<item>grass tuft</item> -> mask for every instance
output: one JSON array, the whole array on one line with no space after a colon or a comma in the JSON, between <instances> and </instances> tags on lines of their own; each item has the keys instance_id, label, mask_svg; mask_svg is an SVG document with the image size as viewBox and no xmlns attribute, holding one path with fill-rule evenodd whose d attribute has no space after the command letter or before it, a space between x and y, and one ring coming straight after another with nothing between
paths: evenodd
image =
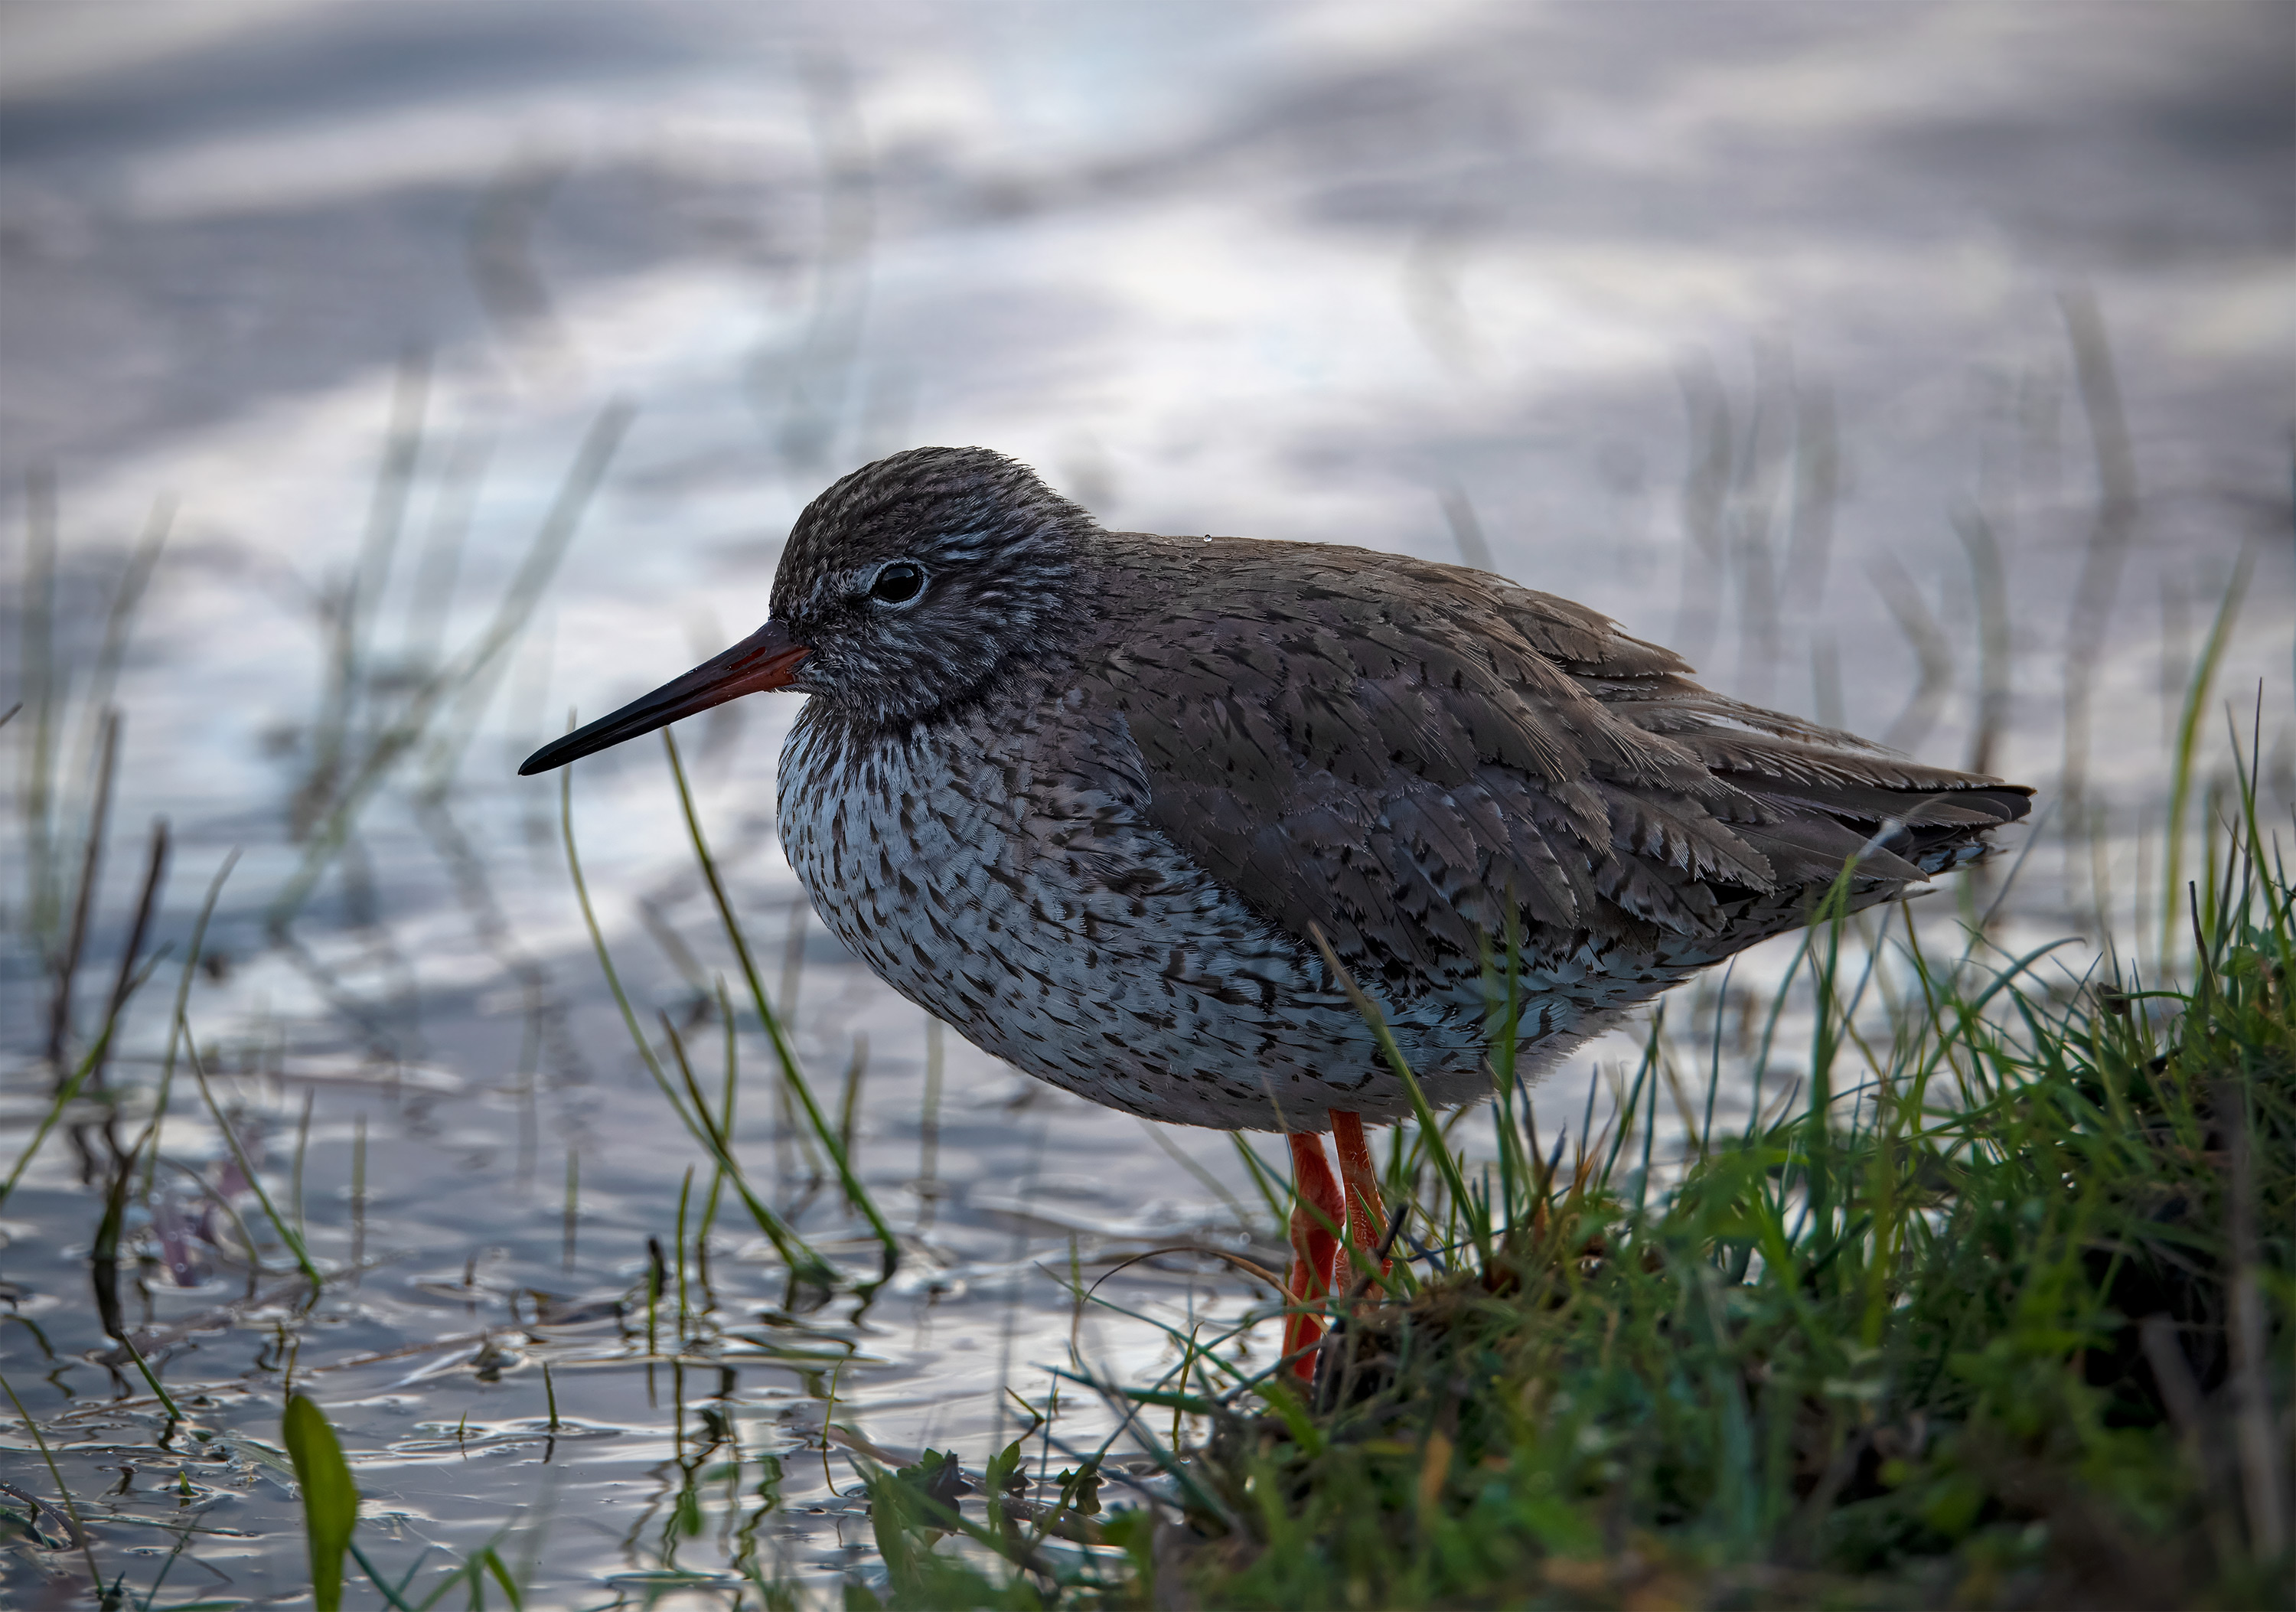
<instances>
[{"instance_id":1,"label":"grass tuft","mask_svg":"<svg viewBox=\"0 0 2296 1612\"><path fill-rule=\"evenodd\" d=\"M1884 1042L1849 1036L1839 924L1811 934L1820 1011L1807 1099L1743 1138L1697 1136L1678 1183L1656 1196L1583 1164L1511 1221L1490 1257L1401 1303L1341 1316L1316 1381L1312 1438L1282 1417L1226 1413L1192 1465L1224 1501L1218 1514L1185 1507L1158 1560L1206 1605L1237 1606L1485 1604L2249 1604L2286 1580L2284 1408L2292 1402L2290 1304L2296 1290L2296 1018L2287 990L2296 949L2290 887L2242 846L2209 904L2191 899L2199 968L2188 990L2112 976L2068 994L2017 964L1930 960L1908 935L1882 963L1910 983Z\"/></svg>"}]
</instances>

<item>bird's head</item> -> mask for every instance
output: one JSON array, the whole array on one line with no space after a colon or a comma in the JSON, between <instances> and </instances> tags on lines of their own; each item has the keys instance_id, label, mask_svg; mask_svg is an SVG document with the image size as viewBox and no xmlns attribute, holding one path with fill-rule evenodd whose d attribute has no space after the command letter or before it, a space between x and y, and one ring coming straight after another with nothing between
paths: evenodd
<instances>
[{"instance_id":1,"label":"bird's head","mask_svg":"<svg viewBox=\"0 0 2296 1612\"><path fill-rule=\"evenodd\" d=\"M521 776L550 769L745 694L784 687L815 695L862 720L883 724L921 719L978 695L1018 656L1036 651L1074 615L1073 580L1094 521L1085 510L1053 491L1029 467L985 448L917 448L891 456L848 474L815 499L798 518L774 580L768 621L747 639L637 701L538 750L520 767Z\"/></svg>"}]
</instances>

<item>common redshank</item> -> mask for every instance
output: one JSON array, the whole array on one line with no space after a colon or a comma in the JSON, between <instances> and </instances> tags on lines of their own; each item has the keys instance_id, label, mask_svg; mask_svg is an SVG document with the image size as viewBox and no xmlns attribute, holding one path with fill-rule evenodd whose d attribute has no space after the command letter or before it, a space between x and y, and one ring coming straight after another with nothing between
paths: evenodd
<instances>
[{"instance_id":1,"label":"common redshank","mask_svg":"<svg viewBox=\"0 0 2296 1612\"><path fill-rule=\"evenodd\" d=\"M1517 936L1517 1072L1533 1075L1667 987L1763 939L1800 925L1848 865L1850 905L1864 908L1986 853L1989 832L2026 814L2030 789L1916 762L1859 738L1709 692L1678 658L1585 607L1473 570L1346 546L1108 531L1023 465L980 447L898 452L837 481L799 516L774 579L767 622L732 649L536 753L520 772L547 770L748 693L785 688L809 695L780 757L778 835L825 924L885 982L988 1052L1064 1090L1158 1122L1286 1133L1297 1180L1288 1353L1312 1343L1340 1246L1376 1242L1382 1213L1363 1122L1395 1122L1412 1106L1332 962L1377 1004L1430 1103L1455 1106L1489 1094L1505 1000L1489 961ZM1329 1129L1340 1152L1335 1181L1319 1136Z\"/></svg>"}]
</instances>

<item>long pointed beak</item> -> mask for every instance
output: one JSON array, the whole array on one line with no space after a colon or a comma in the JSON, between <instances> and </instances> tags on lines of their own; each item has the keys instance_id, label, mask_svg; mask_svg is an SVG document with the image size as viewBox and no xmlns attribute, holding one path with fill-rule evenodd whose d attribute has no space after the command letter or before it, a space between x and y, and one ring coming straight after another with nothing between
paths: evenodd
<instances>
[{"instance_id":1,"label":"long pointed beak","mask_svg":"<svg viewBox=\"0 0 2296 1612\"><path fill-rule=\"evenodd\" d=\"M520 766L519 776L529 776L554 769L747 694L786 687L800 660L810 652L808 646L793 643L781 622L770 621L752 635L709 661L627 705L537 750Z\"/></svg>"}]
</instances>

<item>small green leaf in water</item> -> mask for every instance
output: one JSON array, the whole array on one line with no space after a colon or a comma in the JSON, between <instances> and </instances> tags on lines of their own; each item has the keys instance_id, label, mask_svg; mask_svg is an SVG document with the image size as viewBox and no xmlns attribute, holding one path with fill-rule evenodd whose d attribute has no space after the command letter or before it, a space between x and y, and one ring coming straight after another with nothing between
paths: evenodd
<instances>
[{"instance_id":1,"label":"small green leaf in water","mask_svg":"<svg viewBox=\"0 0 2296 1612\"><path fill-rule=\"evenodd\" d=\"M1054 1481L1062 1491L1072 1494L1068 1509L1080 1515L1092 1516L1099 1514L1102 1509L1099 1494L1103 1483L1096 1462L1087 1462L1083 1468L1074 1471L1063 1469Z\"/></svg>"},{"instance_id":2,"label":"small green leaf in water","mask_svg":"<svg viewBox=\"0 0 2296 1612\"><path fill-rule=\"evenodd\" d=\"M339 1612L342 1592L342 1559L357 1519L359 1496L335 1434L316 1404L299 1393L290 1399L283 1421L283 1434L303 1498L315 1602L317 1612Z\"/></svg>"}]
</instances>

